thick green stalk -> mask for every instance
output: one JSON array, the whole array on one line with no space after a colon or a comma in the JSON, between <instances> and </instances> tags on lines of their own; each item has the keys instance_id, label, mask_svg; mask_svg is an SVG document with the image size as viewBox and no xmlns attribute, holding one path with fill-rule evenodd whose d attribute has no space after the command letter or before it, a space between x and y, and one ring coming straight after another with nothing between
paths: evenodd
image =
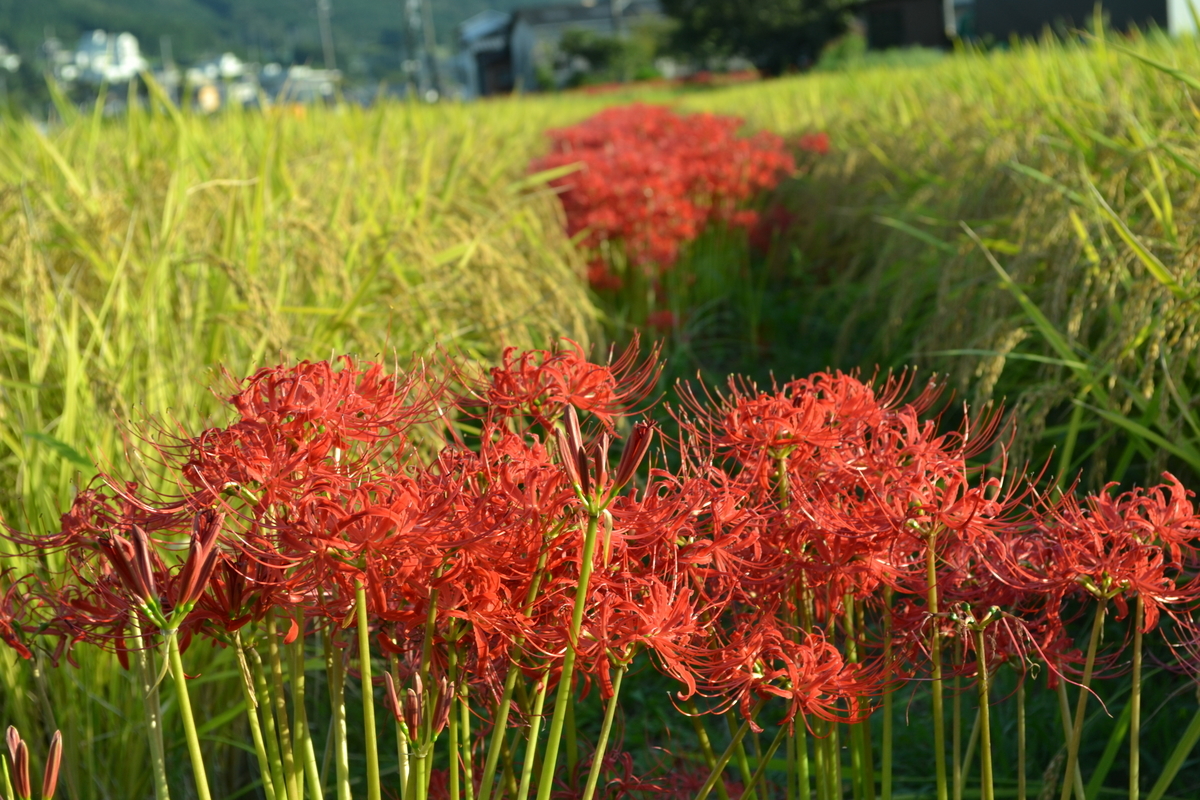
<instances>
[{"instance_id":1,"label":"thick green stalk","mask_svg":"<svg viewBox=\"0 0 1200 800\"><path fill-rule=\"evenodd\" d=\"M593 757L584 791L581 800L592 800L600 774L607 745L614 719L624 675L628 665L622 664L617 667L612 686L613 693L606 706L604 719Z\"/></svg>"},{"instance_id":2,"label":"thick green stalk","mask_svg":"<svg viewBox=\"0 0 1200 800\"><path fill-rule=\"evenodd\" d=\"M739 739L736 744L733 756L742 779L744 788L743 793L744 800L752 800L755 796L753 791L750 787L750 779L752 775L746 754L743 741ZM737 730L736 723L733 716L734 712L730 711L726 716L726 721L731 738L736 736Z\"/></svg>"},{"instance_id":3,"label":"thick green stalk","mask_svg":"<svg viewBox=\"0 0 1200 800\"><path fill-rule=\"evenodd\" d=\"M691 720L698 739L707 768L711 771L715 769L716 761L716 755L713 749L707 730L702 721L694 701L690 701L684 709ZM720 800L730 800L725 782L721 780L715 785Z\"/></svg>"},{"instance_id":4,"label":"thick green stalk","mask_svg":"<svg viewBox=\"0 0 1200 800\"><path fill-rule=\"evenodd\" d=\"M787 732L787 726L783 724L780 728L765 754L759 754L759 763L747 786L747 791L756 791L756 787L762 779L771 760L782 743L789 738Z\"/></svg>"},{"instance_id":5,"label":"thick green stalk","mask_svg":"<svg viewBox=\"0 0 1200 800\"><path fill-rule=\"evenodd\" d=\"M836 799L844 797L844 779L840 740L840 726L835 723L830 725L831 729L829 738L830 756L832 764L832 776L833 784L831 788L831 796Z\"/></svg>"},{"instance_id":6,"label":"thick green stalk","mask_svg":"<svg viewBox=\"0 0 1200 800\"><path fill-rule=\"evenodd\" d=\"M893 690L889 687L883 697L883 703L881 771L881 800L892 800L893 784L893 767L894 711ZM890 679L893 654L892 632L893 620L892 602L894 590L889 586L884 589L884 661Z\"/></svg>"},{"instance_id":7,"label":"thick green stalk","mask_svg":"<svg viewBox=\"0 0 1200 800\"><path fill-rule=\"evenodd\" d=\"M409 767L409 751L407 727L400 719L396 717L394 726L397 743L397 755L399 796L400 800L405 800L408 789ZM397 688L401 686L399 679L398 660L394 655L389 655L389 668L393 683ZM401 696L398 689L397 694L397 701L402 704Z\"/></svg>"},{"instance_id":8,"label":"thick green stalk","mask_svg":"<svg viewBox=\"0 0 1200 800\"><path fill-rule=\"evenodd\" d=\"M979 627L974 632L978 672L979 716L981 743L981 766L982 800L994 800L994 790L991 739L990 735L989 680L985 650L985 634L983 628Z\"/></svg>"},{"instance_id":9,"label":"thick green stalk","mask_svg":"<svg viewBox=\"0 0 1200 800\"><path fill-rule=\"evenodd\" d=\"M1140 732L1143 634L1142 629L1144 617L1144 601L1139 593L1136 602L1134 620L1134 637L1133 642L1130 708L1131 712L1130 720L1129 787L1129 800L1139 800L1140 794Z\"/></svg>"},{"instance_id":10,"label":"thick green stalk","mask_svg":"<svg viewBox=\"0 0 1200 800\"><path fill-rule=\"evenodd\" d=\"M827 754L828 750L826 740L814 730L814 775L817 800L832 800L829 794L829 783L828 774L829 768ZM820 723L816 723L820 728Z\"/></svg>"},{"instance_id":11,"label":"thick green stalk","mask_svg":"<svg viewBox=\"0 0 1200 800\"><path fill-rule=\"evenodd\" d=\"M956 673L952 681L953 691L951 722L952 756L951 760L952 776L952 794L953 800L963 800L964 782L962 755L962 704L961 677ZM956 661L960 653L957 645L955 651Z\"/></svg>"},{"instance_id":12,"label":"thick green stalk","mask_svg":"<svg viewBox=\"0 0 1200 800\"><path fill-rule=\"evenodd\" d=\"M271 774L271 767L267 754L259 717L259 705L255 695L253 678L245 654L245 650L241 640L241 631L234 633L234 639L238 661L248 724L250 729L256 756L258 760L263 789L267 800L275 800L275 789Z\"/></svg>"},{"instance_id":13,"label":"thick green stalk","mask_svg":"<svg viewBox=\"0 0 1200 800\"><path fill-rule=\"evenodd\" d=\"M505 745L508 718L515 686L521 671L513 661L506 677L503 691L493 727L479 793L479 800L491 800L491 796L496 769Z\"/></svg>"},{"instance_id":14,"label":"thick green stalk","mask_svg":"<svg viewBox=\"0 0 1200 800\"><path fill-rule=\"evenodd\" d=\"M264 741L270 766L270 773L277 800L286 798L286 780L272 708L273 703L269 689L262 660L255 648L250 648L248 652L252 662L251 667L254 679L256 701L261 710L264 732Z\"/></svg>"},{"instance_id":15,"label":"thick green stalk","mask_svg":"<svg viewBox=\"0 0 1200 800\"><path fill-rule=\"evenodd\" d=\"M281 656L275 618L275 613L273 609L267 613L266 622L268 649L268 657L271 673L274 707L287 797L291 800L302 800L295 766L294 753L289 726Z\"/></svg>"},{"instance_id":16,"label":"thick green stalk","mask_svg":"<svg viewBox=\"0 0 1200 800\"><path fill-rule=\"evenodd\" d=\"M1026 759L1026 703L1025 674L1019 674L1016 694L1017 712L1017 765L1018 773L1017 800L1027 800Z\"/></svg>"},{"instance_id":17,"label":"thick green stalk","mask_svg":"<svg viewBox=\"0 0 1200 800\"><path fill-rule=\"evenodd\" d=\"M480 787L479 800L490 800L496 768L506 744L507 725L514 689L521 673L518 665L519 653L523 640L518 637L513 644L513 651L516 655L510 664L506 678L502 697L494 724ZM523 614L528 616L539 591L549 553L549 549L543 545L527 595Z\"/></svg>"},{"instance_id":18,"label":"thick green stalk","mask_svg":"<svg viewBox=\"0 0 1200 800\"><path fill-rule=\"evenodd\" d=\"M461 715L460 730L462 741L464 780L464 800L475 800L475 794L473 776L473 758L470 721L469 682L463 679L458 695L459 709Z\"/></svg>"},{"instance_id":19,"label":"thick green stalk","mask_svg":"<svg viewBox=\"0 0 1200 800\"><path fill-rule=\"evenodd\" d=\"M350 785L348 745L347 741L348 729L345 699L345 665L342 652L333 642L333 623L325 639L325 655L328 674L332 718L334 757L336 772L338 800L352 800Z\"/></svg>"},{"instance_id":20,"label":"thick green stalk","mask_svg":"<svg viewBox=\"0 0 1200 800\"><path fill-rule=\"evenodd\" d=\"M177 633L171 633L167 635L168 642L170 669L176 685L177 697L180 714L184 727L189 755L192 762L198 800L212 800L208 784L198 732L196 727L186 683L186 678L179 648Z\"/></svg>"},{"instance_id":21,"label":"thick green stalk","mask_svg":"<svg viewBox=\"0 0 1200 800\"><path fill-rule=\"evenodd\" d=\"M461 757L459 751L460 743L458 725L458 716L455 712L455 704L452 700L448 721L448 742L447 746L448 758L448 790L449 800L460 800L460 771ZM451 643L448 649L448 654L449 692L455 693L458 676L458 654L456 644Z\"/></svg>"},{"instance_id":22,"label":"thick green stalk","mask_svg":"<svg viewBox=\"0 0 1200 800\"><path fill-rule=\"evenodd\" d=\"M1072 775L1077 765L1078 751L1082 735L1084 717L1097 648L1102 630L1107 598L1101 597L1096 613L1088 648L1080 689L1080 693L1075 712L1073 729L1068 746L1066 772L1067 777ZM1070 783L1064 779L1064 785L1060 800L1069 800L1071 789Z\"/></svg>"},{"instance_id":23,"label":"thick green stalk","mask_svg":"<svg viewBox=\"0 0 1200 800\"><path fill-rule=\"evenodd\" d=\"M514 800L526 800L531 781L544 707L549 681L548 674L543 674L538 686L529 723L529 730L522 769L520 786Z\"/></svg>"},{"instance_id":24,"label":"thick green stalk","mask_svg":"<svg viewBox=\"0 0 1200 800\"><path fill-rule=\"evenodd\" d=\"M360 666L363 700L363 709L368 800L381 800L379 757L376 733L374 694L371 665L370 635L365 588L361 580L356 580L356 608L358 632Z\"/></svg>"},{"instance_id":25,"label":"thick green stalk","mask_svg":"<svg viewBox=\"0 0 1200 800\"><path fill-rule=\"evenodd\" d=\"M808 732L806 723L804 719L799 719L796 725L798 733L793 740L796 751L796 780L798 791L798 800L810 800L812 794L810 772L810 765L808 755Z\"/></svg>"},{"instance_id":26,"label":"thick green stalk","mask_svg":"<svg viewBox=\"0 0 1200 800\"><path fill-rule=\"evenodd\" d=\"M589 514L581 556L579 581L576 592L567 649L562 664L553 716L551 720L538 787L537 800L550 800L567 705L571 700L576 649L590 586L599 514Z\"/></svg>"},{"instance_id":27,"label":"thick green stalk","mask_svg":"<svg viewBox=\"0 0 1200 800\"><path fill-rule=\"evenodd\" d=\"M323 800L323 788L311 733L307 719L305 661L305 638L302 633L292 645L291 676L293 695L293 705L296 730L294 740L296 760L303 764L303 770L298 779L302 788L306 779L309 786L308 794L314 800ZM303 626L303 618L297 621Z\"/></svg>"},{"instance_id":28,"label":"thick green stalk","mask_svg":"<svg viewBox=\"0 0 1200 800\"><path fill-rule=\"evenodd\" d=\"M1064 739L1069 741L1073 726L1067 693L1065 680L1060 678L1057 687L1057 694L1059 701L1060 715L1064 733ZM1086 800L1086 793L1079 766L1076 762L1073 779L1077 800ZM1064 772L1064 785L1069 784L1072 780L1070 773Z\"/></svg>"},{"instance_id":29,"label":"thick green stalk","mask_svg":"<svg viewBox=\"0 0 1200 800\"><path fill-rule=\"evenodd\" d=\"M705 800L716 784L720 782L725 768L736 749L741 743L749 729L749 720L745 720L733 735L730 743L715 764L709 776L693 800ZM765 700L760 700L751 712L751 719L757 716L765 704Z\"/></svg>"},{"instance_id":30,"label":"thick green stalk","mask_svg":"<svg viewBox=\"0 0 1200 800\"><path fill-rule=\"evenodd\" d=\"M162 724L161 703L150 653L142 636L139 623L135 615L130 615L131 629L136 646L133 653L137 666L152 761L152 773L156 800L169 800L169 789L167 781L165 762L165 753L162 734Z\"/></svg>"},{"instance_id":31,"label":"thick green stalk","mask_svg":"<svg viewBox=\"0 0 1200 800\"><path fill-rule=\"evenodd\" d=\"M936 552L937 528L927 535L926 577L927 581L927 610L930 616L931 631L930 640L931 670L931 693L933 717L937 800L948 800L948 790L946 769L945 736L941 652L941 641L938 614L938 596L936 562Z\"/></svg>"}]
</instances>

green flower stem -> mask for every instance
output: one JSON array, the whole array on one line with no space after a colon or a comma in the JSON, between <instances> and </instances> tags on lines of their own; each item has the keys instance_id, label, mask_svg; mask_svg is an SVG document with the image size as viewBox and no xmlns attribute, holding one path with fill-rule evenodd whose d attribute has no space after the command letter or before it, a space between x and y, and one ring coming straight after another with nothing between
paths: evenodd
<instances>
[{"instance_id":1,"label":"green flower stem","mask_svg":"<svg viewBox=\"0 0 1200 800\"><path fill-rule=\"evenodd\" d=\"M782 743L788 738L786 725L782 725L769 746L767 752L760 757L758 765L747 786L747 791L755 791L758 784L762 779L769 764L774 755Z\"/></svg>"},{"instance_id":2,"label":"green flower stem","mask_svg":"<svg viewBox=\"0 0 1200 800\"><path fill-rule=\"evenodd\" d=\"M151 753L153 780L156 800L169 800L169 789L167 781L165 762L165 752L162 734L162 724L161 703L151 657L151 651L147 649L136 615L130 615L131 630L136 646L133 651L134 658L136 662ZM11 791L7 796L12 797Z\"/></svg>"},{"instance_id":3,"label":"green flower stem","mask_svg":"<svg viewBox=\"0 0 1200 800\"><path fill-rule=\"evenodd\" d=\"M1073 774L1078 763L1078 751L1081 740L1084 717L1096 653L1103 626L1107 598L1101 597L1096 612L1088 648L1078 701L1075 712L1073 729L1068 745L1066 775L1069 776ZM1060 800L1069 800L1071 789L1070 781L1065 780Z\"/></svg>"},{"instance_id":4,"label":"green flower stem","mask_svg":"<svg viewBox=\"0 0 1200 800\"><path fill-rule=\"evenodd\" d=\"M1018 771L1017 800L1027 800L1026 759L1026 701L1025 674L1019 674L1016 694L1017 712L1017 767Z\"/></svg>"},{"instance_id":5,"label":"green flower stem","mask_svg":"<svg viewBox=\"0 0 1200 800\"><path fill-rule=\"evenodd\" d=\"M741 743L749 729L750 721L745 719L733 736L727 748L717 760L709 776L693 800L705 800L717 783L721 782L721 778L725 768L736 749ZM751 719L757 716L765 704L765 700L759 700L751 713Z\"/></svg>"},{"instance_id":6,"label":"green flower stem","mask_svg":"<svg viewBox=\"0 0 1200 800\"><path fill-rule=\"evenodd\" d=\"M267 613L266 624L268 651L267 655L271 673L276 729L278 733L286 794L289 800L303 800L297 777L286 703L282 662L274 608Z\"/></svg>"},{"instance_id":7,"label":"green flower stem","mask_svg":"<svg viewBox=\"0 0 1200 800\"><path fill-rule=\"evenodd\" d=\"M893 784L894 707L893 691L889 686L883 698L881 773L881 800L892 800ZM892 636L893 616L892 607L894 590L889 586L884 589L884 663L889 671L887 677L891 678L891 668L893 656L893 645Z\"/></svg>"},{"instance_id":8,"label":"green flower stem","mask_svg":"<svg viewBox=\"0 0 1200 800\"><path fill-rule=\"evenodd\" d=\"M702 721L694 701L690 701L684 709L691 720L698 739L707 768L711 771L715 769L716 757L707 730ZM720 781L715 785L720 800L730 800L724 781Z\"/></svg>"},{"instance_id":9,"label":"green flower stem","mask_svg":"<svg viewBox=\"0 0 1200 800\"><path fill-rule=\"evenodd\" d=\"M530 786L541 723L543 716L544 705L549 682L548 674L543 674L536 692L533 708L530 716L529 729L524 760L522 770L520 786L514 800L526 800Z\"/></svg>"},{"instance_id":10,"label":"green flower stem","mask_svg":"<svg viewBox=\"0 0 1200 800\"><path fill-rule=\"evenodd\" d=\"M212 800L208 784L198 732L196 727L186 683L186 677L180 652L177 633L167 634L170 668L176 687L177 697L180 714L184 727L189 755L192 762L198 800Z\"/></svg>"},{"instance_id":11,"label":"green flower stem","mask_svg":"<svg viewBox=\"0 0 1200 800\"><path fill-rule=\"evenodd\" d=\"M259 717L259 705L255 694L253 677L246 658L240 630L234 633L234 640L241 678L241 682L246 709L246 715L258 761L263 788L267 800L275 800L275 788L271 773L271 767L267 754Z\"/></svg>"},{"instance_id":12,"label":"green flower stem","mask_svg":"<svg viewBox=\"0 0 1200 800\"><path fill-rule=\"evenodd\" d=\"M323 787L311 732L307 718L305 660L305 639L302 628L301 634L292 645L291 673L293 693L293 705L296 729L295 740L296 751L295 758L303 763L303 772L300 776L302 786L305 778L310 786L309 795L313 800L323 800ZM305 620L301 618L296 621L303 626Z\"/></svg>"},{"instance_id":13,"label":"green flower stem","mask_svg":"<svg viewBox=\"0 0 1200 800\"><path fill-rule=\"evenodd\" d=\"M744 746L744 736L738 739L736 736L738 729L732 710L725 716L732 742L735 738L733 756L742 780L744 788L742 796L745 800L755 800L756 796L750 785L751 773Z\"/></svg>"},{"instance_id":14,"label":"green flower stem","mask_svg":"<svg viewBox=\"0 0 1200 800\"><path fill-rule=\"evenodd\" d=\"M475 793L473 775L471 729L471 719L469 697L469 681L463 680L459 688L457 703L461 718L459 726L461 741L461 752L463 756L464 786L464 800L475 800Z\"/></svg>"},{"instance_id":15,"label":"green flower stem","mask_svg":"<svg viewBox=\"0 0 1200 800\"><path fill-rule=\"evenodd\" d=\"M835 723L830 725L831 731L829 739L830 757L833 768L832 772L833 784L831 788L831 797L836 798L844 797L844 781L843 766L841 757L840 726Z\"/></svg>"},{"instance_id":16,"label":"green flower stem","mask_svg":"<svg viewBox=\"0 0 1200 800\"><path fill-rule=\"evenodd\" d=\"M332 719L334 758L336 774L338 800L352 800L350 787L347 714L345 702L345 666L342 652L334 643L334 627L332 623L324 642L326 664L329 677L329 685Z\"/></svg>"},{"instance_id":17,"label":"green flower stem","mask_svg":"<svg viewBox=\"0 0 1200 800\"><path fill-rule=\"evenodd\" d=\"M1129 795L1130 800L1140 800L1140 739L1143 639L1144 601L1139 593L1136 602L1134 617L1130 710Z\"/></svg>"},{"instance_id":18,"label":"green flower stem","mask_svg":"<svg viewBox=\"0 0 1200 800\"><path fill-rule=\"evenodd\" d=\"M460 800L460 763L458 718L452 700L448 723L448 786L449 800ZM447 657L448 661L449 687L448 691L454 693L458 677L458 652L456 644L451 644L448 648Z\"/></svg>"},{"instance_id":19,"label":"green flower stem","mask_svg":"<svg viewBox=\"0 0 1200 800\"><path fill-rule=\"evenodd\" d=\"M982 800L994 800L994 790L991 739L990 733L989 680L985 649L985 630L980 626L975 629L974 633L978 667L979 719L981 742L980 746L981 768Z\"/></svg>"},{"instance_id":20,"label":"green flower stem","mask_svg":"<svg viewBox=\"0 0 1200 800\"><path fill-rule=\"evenodd\" d=\"M521 674L518 662L523 639L519 637L513 643L513 653L517 655L511 661L505 681L503 694L494 723L479 794L479 800L491 800L495 772L503 750L506 746L507 726L514 690ZM527 593L524 614L528 616L539 591L549 553L548 547L543 547L534 571L534 576Z\"/></svg>"},{"instance_id":21,"label":"green flower stem","mask_svg":"<svg viewBox=\"0 0 1200 800\"><path fill-rule=\"evenodd\" d=\"M405 800L408 789L410 759L407 726L399 719L395 719L394 727L397 743L397 757L399 796L400 800ZM389 662L388 667L395 687L400 687L399 674L399 662L395 655L389 655ZM397 694L399 702L403 702Z\"/></svg>"},{"instance_id":22,"label":"green flower stem","mask_svg":"<svg viewBox=\"0 0 1200 800\"><path fill-rule=\"evenodd\" d=\"M606 705L605 714L584 791L581 800L592 800L600 774L603 760L614 719L624 675L628 667L625 663L617 666L612 685L613 694Z\"/></svg>"},{"instance_id":23,"label":"green flower stem","mask_svg":"<svg viewBox=\"0 0 1200 800\"><path fill-rule=\"evenodd\" d=\"M251 658L251 667L254 679L256 701L261 710L264 732L264 741L270 767L270 773L277 800L283 800L287 797L286 790L286 780L272 708L273 704L261 657L255 648L250 648L248 652Z\"/></svg>"},{"instance_id":24,"label":"green flower stem","mask_svg":"<svg viewBox=\"0 0 1200 800\"><path fill-rule=\"evenodd\" d=\"M826 737L822 737L819 730L814 732L814 759L816 800L832 800L829 796L829 769ZM824 727L818 722L818 728Z\"/></svg>"},{"instance_id":25,"label":"green flower stem","mask_svg":"<svg viewBox=\"0 0 1200 800\"><path fill-rule=\"evenodd\" d=\"M577 587L567 648L562 664L553 716L551 720L541 773L539 778L537 800L550 800L567 706L571 700L574 668L576 657L576 648L589 591L599 517L599 513L589 513L581 556L579 582Z\"/></svg>"},{"instance_id":26,"label":"green flower stem","mask_svg":"<svg viewBox=\"0 0 1200 800\"><path fill-rule=\"evenodd\" d=\"M367 775L367 788L368 800L381 800L379 757L377 741L371 664L370 635L365 588L361 580L356 580L356 606L362 691L363 697L363 718Z\"/></svg>"},{"instance_id":27,"label":"green flower stem","mask_svg":"<svg viewBox=\"0 0 1200 800\"><path fill-rule=\"evenodd\" d=\"M520 675L520 671L515 661L510 664L493 727L479 793L479 800L490 800L496 770L504 747L507 730L507 723L517 680Z\"/></svg>"},{"instance_id":28,"label":"green flower stem","mask_svg":"<svg viewBox=\"0 0 1200 800\"><path fill-rule=\"evenodd\" d=\"M796 768L796 780L798 791L798 800L810 800L811 794L810 764L808 754L808 733L806 721L802 718L795 722L796 734L793 740L796 752L795 758Z\"/></svg>"},{"instance_id":29,"label":"green flower stem","mask_svg":"<svg viewBox=\"0 0 1200 800\"><path fill-rule=\"evenodd\" d=\"M1070 741L1073 726L1066 687L1066 682L1060 677L1057 688L1057 693L1059 701L1059 706L1065 741ZM1086 800L1086 794L1079 766L1076 762L1073 781L1077 800ZM1064 773L1064 786L1069 784L1072 779L1070 773Z\"/></svg>"},{"instance_id":30,"label":"green flower stem","mask_svg":"<svg viewBox=\"0 0 1200 800\"><path fill-rule=\"evenodd\" d=\"M938 622L938 598L936 552L938 529L934 528L927 535L926 575L927 581L927 610L931 618L930 652L931 658L931 692L934 734L935 764L937 792L937 800L948 800L948 795L943 689L941 640Z\"/></svg>"}]
</instances>

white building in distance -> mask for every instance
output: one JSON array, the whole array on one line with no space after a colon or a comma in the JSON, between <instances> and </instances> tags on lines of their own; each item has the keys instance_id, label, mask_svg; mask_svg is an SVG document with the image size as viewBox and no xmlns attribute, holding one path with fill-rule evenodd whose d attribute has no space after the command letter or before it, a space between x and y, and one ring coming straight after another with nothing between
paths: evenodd
<instances>
[{"instance_id":1,"label":"white building in distance","mask_svg":"<svg viewBox=\"0 0 1200 800\"><path fill-rule=\"evenodd\" d=\"M94 30L85 33L80 39L72 60L60 67L60 77L65 80L97 84L105 83L114 84L125 83L149 68L149 62L142 56L137 38L131 33L110 34L102 30Z\"/></svg>"}]
</instances>

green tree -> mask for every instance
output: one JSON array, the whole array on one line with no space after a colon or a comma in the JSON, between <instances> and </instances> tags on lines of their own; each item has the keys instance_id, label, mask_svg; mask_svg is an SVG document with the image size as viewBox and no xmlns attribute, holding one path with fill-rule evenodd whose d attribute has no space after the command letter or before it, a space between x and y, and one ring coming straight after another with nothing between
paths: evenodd
<instances>
[{"instance_id":1,"label":"green tree","mask_svg":"<svg viewBox=\"0 0 1200 800\"><path fill-rule=\"evenodd\" d=\"M748 59L766 74L778 74L790 68L803 67L814 62L825 43L843 33L846 27L844 13L850 2L843 0L661 0L664 11L678 22L673 39L674 48L685 55L702 58L738 56Z\"/></svg>"}]
</instances>

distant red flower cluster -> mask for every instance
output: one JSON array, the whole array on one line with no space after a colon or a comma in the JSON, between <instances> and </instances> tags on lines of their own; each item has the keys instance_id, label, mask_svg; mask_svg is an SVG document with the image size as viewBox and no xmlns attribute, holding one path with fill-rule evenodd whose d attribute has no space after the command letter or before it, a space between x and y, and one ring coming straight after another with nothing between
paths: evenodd
<instances>
[{"instance_id":1,"label":"distant red flower cluster","mask_svg":"<svg viewBox=\"0 0 1200 800\"><path fill-rule=\"evenodd\" d=\"M598 252L604 243L619 243L631 265L653 272L674 265L682 247L714 222L749 228L758 219L755 211L744 208L745 201L774 186L796 166L783 138L766 131L739 138L742 119L710 114L683 116L665 107L639 104L608 109L578 125L551 131L552 153L535 163L535 169L542 170L583 162L583 168L553 182L561 190L570 235L583 235L582 244ZM616 288L603 262L596 262L589 277L598 288Z\"/></svg>"}]
</instances>

